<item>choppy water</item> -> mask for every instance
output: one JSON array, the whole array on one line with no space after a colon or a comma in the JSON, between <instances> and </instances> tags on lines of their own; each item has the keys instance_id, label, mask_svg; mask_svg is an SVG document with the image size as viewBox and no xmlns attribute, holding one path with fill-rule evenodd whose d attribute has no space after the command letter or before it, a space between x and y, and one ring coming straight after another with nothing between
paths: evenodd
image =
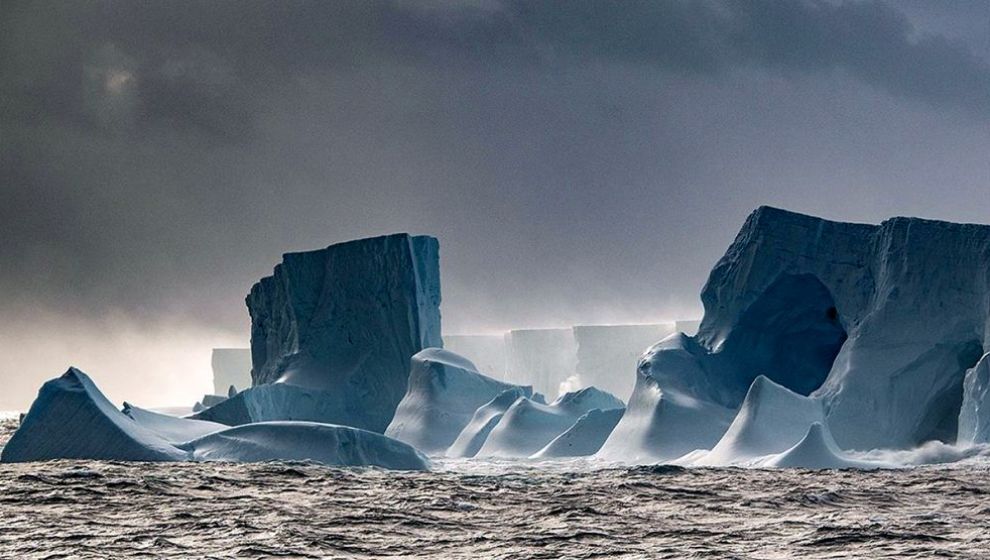
<instances>
[{"instance_id":1,"label":"choppy water","mask_svg":"<svg viewBox=\"0 0 990 560\"><path fill-rule=\"evenodd\" d=\"M990 468L985 463L959 467L931 467L875 472L817 472L663 467L589 470L579 462L549 469L491 464L466 473L461 465L442 465L437 473L400 473L369 469L337 469L305 464L138 464L62 461L36 464L0 465L0 558L563 558L727 558L750 559L805 558L990 558ZM13 425L8 421L0 430L0 441L4 441Z\"/></svg>"}]
</instances>

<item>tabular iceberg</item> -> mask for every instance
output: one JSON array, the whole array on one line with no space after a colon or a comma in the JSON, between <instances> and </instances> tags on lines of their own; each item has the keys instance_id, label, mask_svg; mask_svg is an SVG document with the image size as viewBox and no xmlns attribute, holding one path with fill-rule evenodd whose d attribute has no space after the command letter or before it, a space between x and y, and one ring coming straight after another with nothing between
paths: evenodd
<instances>
[{"instance_id":1,"label":"tabular iceberg","mask_svg":"<svg viewBox=\"0 0 990 560\"><path fill-rule=\"evenodd\" d=\"M482 334L448 335L443 335L444 348L469 359L477 367L476 371L499 380L505 379L506 373L506 359L505 338L504 334L490 335Z\"/></svg>"},{"instance_id":2,"label":"tabular iceberg","mask_svg":"<svg viewBox=\"0 0 990 560\"><path fill-rule=\"evenodd\" d=\"M594 386L611 393L621 398L628 399L635 385L635 377L629 374L630 369L635 365L639 356L651 346L674 332L674 323L627 325L586 325L573 327L573 334L576 344L576 373L581 386Z\"/></svg>"},{"instance_id":3,"label":"tabular iceberg","mask_svg":"<svg viewBox=\"0 0 990 560\"><path fill-rule=\"evenodd\" d=\"M650 438L663 431L662 395L686 396L701 404L731 410L738 408L752 382L760 375L800 395L810 395L823 404L824 423L842 449L905 448L930 440L955 441L966 370L973 367L990 343L990 226L948 223L912 218L894 218L879 225L840 223L762 206L751 214L727 252L715 266L700 296L706 311L697 336L671 338L644 355L629 410L602 451L614 456L637 457L653 446L665 444L662 438ZM706 431L693 446L704 449L710 437ZM670 456L666 451L653 450L653 456ZM678 438L682 447L692 447L685 438Z\"/></svg>"},{"instance_id":4,"label":"tabular iceberg","mask_svg":"<svg viewBox=\"0 0 990 560\"><path fill-rule=\"evenodd\" d=\"M395 469L428 469L429 464L425 457L411 446L382 435L350 427L298 422L278 422L230 427L197 420L173 417L126 405L123 411L117 409L99 390L87 375L71 367L64 375L45 383L20 426L3 449L0 461L11 463L63 459L136 461L140 462L205 460L230 461L308 460L341 466L376 466Z\"/></svg>"},{"instance_id":5,"label":"tabular iceberg","mask_svg":"<svg viewBox=\"0 0 990 560\"><path fill-rule=\"evenodd\" d=\"M439 244L434 237L397 234L341 243L321 250L286 254L272 275L255 284L246 300L252 321L251 340L253 386L201 418L226 423L239 423L245 420L308 420L353 426L381 433L387 428L406 389L410 357L426 347L441 347L440 316ZM292 386L297 389L267 389L272 385Z\"/></svg>"},{"instance_id":6,"label":"tabular iceberg","mask_svg":"<svg viewBox=\"0 0 990 560\"><path fill-rule=\"evenodd\" d=\"M492 379L478 372L472 362L450 351L430 347L412 356L407 392L398 406L394 418L385 432L388 436L410 444L427 454L439 454L447 450L471 419L477 409L503 392L516 386ZM533 390L529 387L519 387L521 395L531 396Z\"/></svg>"},{"instance_id":7,"label":"tabular iceberg","mask_svg":"<svg viewBox=\"0 0 990 560\"><path fill-rule=\"evenodd\" d=\"M520 397L506 410L476 455L480 457L524 458L533 455L573 425L583 415L593 409L607 410L624 407L623 402L610 394L592 387L563 395L548 406L525 397Z\"/></svg>"},{"instance_id":8,"label":"tabular iceberg","mask_svg":"<svg viewBox=\"0 0 990 560\"><path fill-rule=\"evenodd\" d=\"M505 334L505 343L507 358L507 366L506 380L516 384L533 386L534 390L551 397L560 394L561 384L576 373L577 357L577 350L572 328L560 328L558 329L529 329L511 330Z\"/></svg>"}]
</instances>

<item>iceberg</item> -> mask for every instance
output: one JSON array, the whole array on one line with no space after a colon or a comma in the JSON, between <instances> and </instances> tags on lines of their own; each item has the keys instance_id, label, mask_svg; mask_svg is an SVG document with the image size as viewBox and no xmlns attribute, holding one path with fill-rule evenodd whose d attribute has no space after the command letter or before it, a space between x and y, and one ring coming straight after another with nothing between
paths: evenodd
<instances>
[{"instance_id":1,"label":"iceberg","mask_svg":"<svg viewBox=\"0 0 990 560\"><path fill-rule=\"evenodd\" d=\"M492 431L507 410L520 398L528 398L545 405L541 394L531 395L520 386L514 386L504 391L477 409L452 444L448 448L446 455L453 458L468 458L476 456Z\"/></svg>"},{"instance_id":2,"label":"iceberg","mask_svg":"<svg viewBox=\"0 0 990 560\"><path fill-rule=\"evenodd\" d=\"M572 328L558 328L556 329L522 329L508 331L505 336L505 345L507 357L507 366L506 381L521 385L532 385L534 391L550 396L559 395L561 384L576 374L577 358L577 349Z\"/></svg>"},{"instance_id":3,"label":"iceberg","mask_svg":"<svg viewBox=\"0 0 990 560\"><path fill-rule=\"evenodd\" d=\"M430 468L427 459L411 446L382 435L350 427L301 422L273 422L231 427L190 419L173 417L128 405L121 412L108 400L86 374L71 367L65 374L44 384L37 398L0 455L0 462L9 463L69 459L147 462L170 461L256 461L307 460L338 466L373 466L405 470Z\"/></svg>"},{"instance_id":4,"label":"iceberg","mask_svg":"<svg viewBox=\"0 0 990 560\"><path fill-rule=\"evenodd\" d=\"M604 460L634 463L646 463L671 461L698 449L709 450L714 446L733 420L735 409L723 406L708 397L713 391L708 384L697 355L697 345L691 337L677 333L652 346L640 359L636 373L636 383L625 413L596 456Z\"/></svg>"},{"instance_id":5,"label":"iceberg","mask_svg":"<svg viewBox=\"0 0 990 560\"><path fill-rule=\"evenodd\" d=\"M467 358L477 366L477 371L493 378L503 380L506 375L506 362L505 339L504 334L492 335L476 334L478 335L443 335L444 348Z\"/></svg>"},{"instance_id":6,"label":"iceberg","mask_svg":"<svg viewBox=\"0 0 990 560\"><path fill-rule=\"evenodd\" d=\"M399 404L394 417L384 435L409 443L427 454L441 454L452 444L463 429L471 420L476 410L503 392L517 386L495 380L480 373L470 360L444 349L428 348L412 356L407 393ZM531 387L519 387L519 393L527 397L532 395Z\"/></svg>"},{"instance_id":7,"label":"iceberg","mask_svg":"<svg viewBox=\"0 0 990 560\"><path fill-rule=\"evenodd\" d=\"M342 426L307 422L282 421L251 424L228 428L179 445L195 461L254 462L277 461L312 461L329 465L374 466L396 470L428 470L430 461L412 446L374 432Z\"/></svg>"},{"instance_id":8,"label":"iceberg","mask_svg":"<svg viewBox=\"0 0 990 560\"><path fill-rule=\"evenodd\" d=\"M818 400L797 394L763 376L759 376L754 381L738 413L724 435L711 451L698 461L699 464L720 466L745 463L754 459L783 452L800 442L812 425L824 423L824 410Z\"/></svg>"},{"instance_id":9,"label":"iceberg","mask_svg":"<svg viewBox=\"0 0 990 560\"><path fill-rule=\"evenodd\" d=\"M238 390L242 390L252 386L251 369L251 348L216 348L212 350L211 363L213 375L214 394L221 395L229 394L229 387L234 387Z\"/></svg>"},{"instance_id":10,"label":"iceberg","mask_svg":"<svg viewBox=\"0 0 990 560\"><path fill-rule=\"evenodd\" d=\"M534 454L572 426L583 415L593 409L606 409L624 408L623 402L610 394L592 387L588 387L575 392L567 393L548 405L540 403L525 397L518 398L506 411L493 429L477 454L480 457L525 458Z\"/></svg>"},{"instance_id":11,"label":"iceberg","mask_svg":"<svg viewBox=\"0 0 990 560\"><path fill-rule=\"evenodd\" d=\"M658 324L626 325L586 325L573 327L573 335L576 345L576 374L581 386L594 386L620 397L629 399L635 384L635 377L628 374L640 356L650 347L674 332L674 323Z\"/></svg>"},{"instance_id":12,"label":"iceberg","mask_svg":"<svg viewBox=\"0 0 990 560\"><path fill-rule=\"evenodd\" d=\"M811 397L821 403L824 423L841 449L910 448L931 440L956 441L962 411L964 377L986 351L990 341L990 226L948 223L914 218L894 218L876 225L835 222L763 206L752 213L727 251L714 267L700 297L706 312L696 336L675 335L644 354L630 407L601 451L627 458L648 455L649 447L665 443L646 436L663 432L662 395L691 398L691 402L733 411L740 407L752 382L760 375L798 395ZM711 432L705 430L694 443L678 437L681 446L705 449ZM670 455L658 449L653 456Z\"/></svg>"},{"instance_id":13,"label":"iceberg","mask_svg":"<svg viewBox=\"0 0 990 560\"><path fill-rule=\"evenodd\" d=\"M286 254L272 275L255 284L246 300L251 317L252 388L239 392L240 402L222 403L226 407L201 418L226 423L236 420L309 420L357 427L381 433L387 428L406 389L410 358L424 348L441 347L440 314L439 244L434 237L396 234L341 243L321 250ZM274 385L292 386L296 389L269 389Z\"/></svg>"},{"instance_id":14,"label":"iceberg","mask_svg":"<svg viewBox=\"0 0 990 560\"><path fill-rule=\"evenodd\" d=\"M580 457L593 455L597 453L621 418L625 410L621 408L605 409L592 409L579 418L573 425L532 456L535 459L544 459L566 457Z\"/></svg>"},{"instance_id":15,"label":"iceberg","mask_svg":"<svg viewBox=\"0 0 990 560\"><path fill-rule=\"evenodd\" d=\"M990 352L983 355L978 364L967 372L964 379L963 398L958 423L959 427L957 443L961 445L967 445L986 444L990 443Z\"/></svg>"},{"instance_id":16,"label":"iceberg","mask_svg":"<svg viewBox=\"0 0 990 560\"><path fill-rule=\"evenodd\" d=\"M772 457L761 465L765 467L814 469L816 470L854 468L862 469L879 468L886 466L881 463L875 463L850 459L844 456L826 427L821 422L814 422L800 441L792 447L779 454Z\"/></svg>"},{"instance_id":17,"label":"iceberg","mask_svg":"<svg viewBox=\"0 0 990 560\"><path fill-rule=\"evenodd\" d=\"M3 449L0 461L7 463L67 459L115 460L149 462L186 460L186 454L172 445L161 435L141 425L119 410L107 399L86 374L75 368L70 368L60 377L46 382L17 430Z\"/></svg>"}]
</instances>

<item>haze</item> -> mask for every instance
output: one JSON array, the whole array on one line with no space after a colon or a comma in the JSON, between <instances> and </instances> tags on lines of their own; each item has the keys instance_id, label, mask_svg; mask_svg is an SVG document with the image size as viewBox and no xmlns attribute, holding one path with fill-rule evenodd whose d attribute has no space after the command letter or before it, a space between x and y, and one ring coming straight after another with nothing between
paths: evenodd
<instances>
[{"instance_id":1,"label":"haze","mask_svg":"<svg viewBox=\"0 0 990 560\"><path fill-rule=\"evenodd\" d=\"M842 220L876 222L898 214L986 224L990 205L990 4L983 2L630 2L621 4L518 2L33 2L6 0L0 4L0 315L0 409L24 409L42 381L76 365L91 373L111 397L147 405L190 404L210 388L209 353L214 346L247 346L249 321L242 297L288 251L311 249L354 238L401 231L436 235L441 243L444 330L451 334L582 323L640 322L701 316L697 295L709 271L750 211L763 203Z\"/></svg>"}]
</instances>

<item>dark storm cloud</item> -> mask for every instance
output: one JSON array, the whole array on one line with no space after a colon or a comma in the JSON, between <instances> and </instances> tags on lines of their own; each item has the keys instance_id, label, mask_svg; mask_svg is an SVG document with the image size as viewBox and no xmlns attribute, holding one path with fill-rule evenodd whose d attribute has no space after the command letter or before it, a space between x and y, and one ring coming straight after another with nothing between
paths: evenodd
<instances>
[{"instance_id":1,"label":"dark storm cloud","mask_svg":"<svg viewBox=\"0 0 990 560\"><path fill-rule=\"evenodd\" d=\"M146 328L156 340L183 326L227 329L235 340L247 337L243 294L283 253L396 230L436 234L442 241L445 327L450 331L611 321L647 321L698 313L700 284L750 209L768 203L842 219L877 220L896 213L984 222L990 170L987 122L990 117L986 31L970 22L990 19L986 3L902 4L863 2L231 2L34 2L3 0L0 7L0 310L15 338L0 329L0 350L14 356L0 364L0 379L33 367L35 351L17 341L60 339L69 347L128 337L103 335L102 328L134 329L168 317L167 327ZM49 371L30 371L25 391ZM226 343L196 335L204 348Z\"/></svg>"}]
</instances>

